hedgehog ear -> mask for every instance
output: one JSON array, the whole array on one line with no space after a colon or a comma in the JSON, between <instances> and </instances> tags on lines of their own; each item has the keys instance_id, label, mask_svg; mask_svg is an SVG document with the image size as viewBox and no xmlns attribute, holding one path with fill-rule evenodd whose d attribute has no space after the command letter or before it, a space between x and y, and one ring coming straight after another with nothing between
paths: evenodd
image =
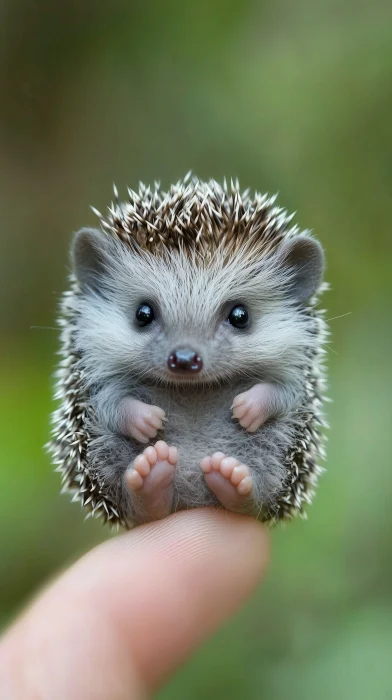
<instances>
[{"instance_id":1,"label":"hedgehog ear","mask_svg":"<svg viewBox=\"0 0 392 700\"><path fill-rule=\"evenodd\" d=\"M88 228L83 228L74 235L71 250L71 259L74 272L83 289L84 288L89 288L99 292L101 286L100 282L107 268L107 262L109 250L113 244L109 236L96 229Z\"/></svg>"},{"instance_id":2,"label":"hedgehog ear","mask_svg":"<svg viewBox=\"0 0 392 700\"><path fill-rule=\"evenodd\" d=\"M291 294L300 302L305 302L316 292L322 280L325 265L324 258L324 252L319 242L307 236L298 236L286 242L281 249L280 254L282 260L282 264L290 270L290 277L289 286Z\"/></svg>"}]
</instances>

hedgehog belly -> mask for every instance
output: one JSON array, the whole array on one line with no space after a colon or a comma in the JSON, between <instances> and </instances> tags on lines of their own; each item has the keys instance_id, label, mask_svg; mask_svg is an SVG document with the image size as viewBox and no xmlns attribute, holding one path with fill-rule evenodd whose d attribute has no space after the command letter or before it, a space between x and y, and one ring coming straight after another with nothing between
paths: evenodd
<instances>
[{"instance_id":1,"label":"hedgehog belly","mask_svg":"<svg viewBox=\"0 0 392 700\"><path fill-rule=\"evenodd\" d=\"M149 403L160 405L165 411L167 418L165 429L158 437L177 447L179 452L179 462L176 474L173 510L218 504L215 496L207 487L200 465L201 458L218 451L240 460L251 468L255 483L256 500L251 514L263 520L275 521L303 513L303 506L310 502L320 469L318 462L322 454L322 440L316 378L311 374L304 381L307 388L303 406L278 418L269 421L253 434L248 433L236 422L232 420L230 408L234 396L249 387L240 385L202 390L170 391L166 388L145 388L140 398ZM89 512L129 528L133 522L128 503L128 497L122 493L123 476L126 469L145 446L112 433L103 426L95 422L81 384L80 390L73 393L70 401L64 401L55 418L55 432L58 438L52 442L50 447L62 473L65 490L71 490ZM67 389L70 368L68 364L64 370L63 385ZM75 369L72 369L73 386L77 387ZM107 480L108 466L111 462L111 479Z\"/></svg>"},{"instance_id":2,"label":"hedgehog belly","mask_svg":"<svg viewBox=\"0 0 392 700\"><path fill-rule=\"evenodd\" d=\"M150 397L151 402L160 405L165 411L167 420L162 438L179 449L179 461L175 483L175 498L174 509L178 510L198 506L205 506L218 503L215 496L207 487L200 465L201 458L216 452L223 452L226 456L234 457L252 469L256 498L250 512L264 518L270 513L279 511L277 502L287 480L288 470L285 461L288 449L292 445L298 422L297 416L293 413L278 419L271 420L255 433L250 434L232 419L230 408L234 396L247 387L236 386L216 389L187 391L183 393L166 391Z\"/></svg>"}]
</instances>

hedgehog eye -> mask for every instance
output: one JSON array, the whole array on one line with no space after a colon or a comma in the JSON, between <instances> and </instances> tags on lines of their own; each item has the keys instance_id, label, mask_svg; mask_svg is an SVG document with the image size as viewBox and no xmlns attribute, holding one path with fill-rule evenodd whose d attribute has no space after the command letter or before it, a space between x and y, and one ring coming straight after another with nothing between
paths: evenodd
<instances>
[{"instance_id":1,"label":"hedgehog eye","mask_svg":"<svg viewBox=\"0 0 392 700\"><path fill-rule=\"evenodd\" d=\"M241 305L237 305L231 310L227 320L232 325L237 328L242 329L247 327L249 323L249 314L245 307Z\"/></svg>"},{"instance_id":2,"label":"hedgehog eye","mask_svg":"<svg viewBox=\"0 0 392 700\"><path fill-rule=\"evenodd\" d=\"M147 326L147 325L151 324L154 319L154 312L152 307L148 304L141 304L138 308L135 316L137 324L141 327Z\"/></svg>"}]
</instances>

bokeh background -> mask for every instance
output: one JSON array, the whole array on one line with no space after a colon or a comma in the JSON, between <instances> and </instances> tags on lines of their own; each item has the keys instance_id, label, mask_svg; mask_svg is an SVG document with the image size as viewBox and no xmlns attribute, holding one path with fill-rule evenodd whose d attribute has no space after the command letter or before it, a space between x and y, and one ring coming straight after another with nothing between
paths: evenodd
<instances>
[{"instance_id":1,"label":"bokeh background","mask_svg":"<svg viewBox=\"0 0 392 700\"><path fill-rule=\"evenodd\" d=\"M160 178L165 186L191 169L201 178L238 176L244 187L280 193L280 203L297 212L298 223L315 231L327 250L330 291L323 298L331 321L332 336L328 353L330 388L328 469L307 522L298 521L273 532L273 560L268 580L244 610L187 664L159 697L164 698L330 699L381 700L392 697L392 566L390 420L392 155L392 4L386 0L242 0L152 2L81 0L4 0L0 4L1 49L0 58L0 320L1 324L0 371L0 622L4 626L44 580L108 534L96 521L85 522L78 506L59 494L59 481L41 447L48 438L48 415L51 408L51 376L57 344L55 321L57 298L65 286L70 233L79 227L96 223L88 205L104 210L111 200L113 180L125 196L126 186Z\"/></svg>"}]
</instances>

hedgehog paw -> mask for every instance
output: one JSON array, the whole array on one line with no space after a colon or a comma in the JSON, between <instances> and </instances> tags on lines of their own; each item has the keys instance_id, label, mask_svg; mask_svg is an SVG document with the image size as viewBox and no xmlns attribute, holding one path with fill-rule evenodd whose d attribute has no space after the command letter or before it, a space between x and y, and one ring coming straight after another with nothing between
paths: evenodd
<instances>
[{"instance_id":1,"label":"hedgehog paw","mask_svg":"<svg viewBox=\"0 0 392 700\"><path fill-rule=\"evenodd\" d=\"M125 473L125 478L128 489L132 495L138 521L147 522L164 518L171 513L173 497L173 480L178 458L177 447L169 446L163 441L159 441L153 446L147 447L134 461Z\"/></svg>"},{"instance_id":2,"label":"hedgehog paw","mask_svg":"<svg viewBox=\"0 0 392 700\"><path fill-rule=\"evenodd\" d=\"M253 483L249 468L238 460L231 457L227 457L221 452L216 452L212 456L208 456L202 459L200 465L203 472L207 484L210 489L215 495L219 501L227 510L240 512L246 509L247 504L252 495Z\"/></svg>"},{"instance_id":3,"label":"hedgehog paw","mask_svg":"<svg viewBox=\"0 0 392 700\"><path fill-rule=\"evenodd\" d=\"M147 443L157 436L158 431L163 429L163 424L166 419L164 410L157 406L151 405L130 397L126 397L120 404L119 409L121 418L120 419L121 430L124 435L142 443Z\"/></svg>"},{"instance_id":4,"label":"hedgehog paw","mask_svg":"<svg viewBox=\"0 0 392 700\"><path fill-rule=\"evenodd\" d=\"M274 396L276 391L271 383L260 383L253 386L251 389L236 396L231 407L233 419L237 419L242 427L249 432L254 432L273 414Z\"/></svg>"}]
</instances>

